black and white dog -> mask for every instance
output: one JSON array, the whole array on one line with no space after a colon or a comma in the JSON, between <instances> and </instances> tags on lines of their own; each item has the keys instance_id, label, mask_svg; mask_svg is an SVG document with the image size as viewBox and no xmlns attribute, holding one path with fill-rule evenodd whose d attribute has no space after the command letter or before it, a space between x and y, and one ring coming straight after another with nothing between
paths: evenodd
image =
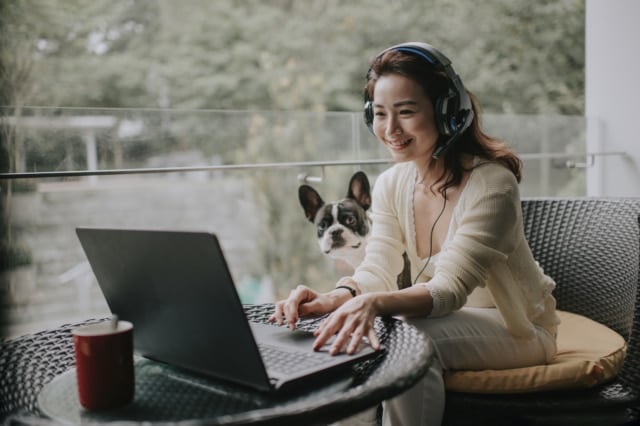
<instances>
[{"instance_id":1,"label":"black and white dog","mask_svg":"<svg viewBox=\"0 0 640 426\"><path fill-rule=\"evenodd\" d=\"M364 260L366 243L371 229L371 221L367 213L371 205L371 190L368 178L364 172L358 171L351 177L348 187L346 197L340 200L326 203L315 189L308 185L301 185L298 192L300 204L303 208L306 217L316 228L318 241L321 251L333 260L344 261L354 269ZM410 270L408 258L405 253L404 257L404 271L398 276L397 283L399 288L404 288L410 285Z\"/></svg>"},{"instance_id":2,"label":"black and white dog","mask_svg":"<svg viewBox=\"0 0 640 426\"><path fill-rule=\"evenodd\" d=\"M346 197L337 201L326 203L315 189L308 185L300 185L298 193L300 203L304 210L306 218L315 225L319 244L321 251L334 260L341 260L347 263L355 269L364 259L366 241L371 228L371 222L367 212L371 204L370 184L365 172L358 171L352 176L349 183Z\"/></svg>"}]
</instances>

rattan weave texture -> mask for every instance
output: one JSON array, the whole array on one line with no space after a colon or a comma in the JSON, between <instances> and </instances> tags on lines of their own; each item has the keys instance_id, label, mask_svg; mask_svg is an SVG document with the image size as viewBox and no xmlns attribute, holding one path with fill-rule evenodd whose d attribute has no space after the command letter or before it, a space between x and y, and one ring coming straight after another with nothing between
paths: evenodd
<instances>
[{"instance_id":1,"label":"rattan weave texture","mask_svg":"<svg viewBox=\"0 0 640 426\"><path fill-rule=\"evenodd\" d=\"M640 276L640 199L582 198L539 198L522 200L525 234L535 257L547 274L555 279L557 286L554 292L559 308L586 316L610 327L628 339L628 351L620 374L613 382L587 390L560 391L511 395L492 395L447 392L446 425L484 424L497 425L501 424L612 425L638 420L640 405Z\"/></svg>"}]
</instances>

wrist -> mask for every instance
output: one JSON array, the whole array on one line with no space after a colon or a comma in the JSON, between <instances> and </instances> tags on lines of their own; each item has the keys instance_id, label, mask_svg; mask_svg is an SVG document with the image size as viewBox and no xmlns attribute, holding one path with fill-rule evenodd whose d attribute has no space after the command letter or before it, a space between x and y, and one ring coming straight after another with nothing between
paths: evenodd
<instances>
[{"instance_id":1,"label":"wrist","mask_svg":"<svg viewBox=\"0 0 640 426\"><path fill-rule=\"evenodd\" d=\"M337 285L334 290L344 290L349 292L349 293L352 297L356 297L357 295L356 289L353 287L346 285Z\"/></svg>"},{"instance_id":2,"label":"wrist","mask_svg":"<svg viewBox=\"0 0 640 426\"><path fill-rule=\"evenodd\" d=\"M332 302L334 310L335 309L345 303L349 300L359 295L362 292L360 292L356 282L350 277L342 277L336 284L333 290L331 290L328 294Z\"/></svg>"},{"instance_id":3,"label":"wrist","mask_svg":"<svg viewBox=\"0 0 640 426\"><path fill-rule=\"evenodd\" d=\"M351 278L352 277L343 277L339 279L335 286L335 289L341 289L350 293L352 297L356 297L358 295L362 293L356 281Z\"/></svg>"},{"instance_id":4,"label":"wrist","mask_svg":"<svg viewBox=\"0 0 640 426\"><path fill-rule=\"evenodd\" d=\"M363 297L367 297L370 301L369 303L373 311L376 316L384 316L383 301L384 293L375 292L373 293L368 293Z\"/></svg>"},{"instance_id":5,"label":"wrist","mask_svg":"<svg viewBox=\"0 0 640 426\"><path fill-rule=\"evenodd\" d=\"M349 292L344 289L338 289L334 288L334 289L330 291L327 295L330 301L331 306L331 310L334 310L353 298Z\"/></svg>"}]
</instances>

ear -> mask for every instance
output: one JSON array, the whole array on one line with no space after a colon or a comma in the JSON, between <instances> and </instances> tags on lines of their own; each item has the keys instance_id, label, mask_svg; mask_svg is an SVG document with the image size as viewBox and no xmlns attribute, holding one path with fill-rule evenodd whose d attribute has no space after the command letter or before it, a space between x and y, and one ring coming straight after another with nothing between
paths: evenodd
<instances>
[{"instance_id":1,"label":"ear","mask_svg":"<svg viewBox=\"0 0 640 426\"><path fill-rule=\"evenodd\" d=\"M324 205L324 202L316 190L311 187L307 185L300 185L298 193L300 203L304 210L306 218L312 223L314 223L315 217L320 208Z\"/></svg>"},{"instance_id":2,"label":"ear","mask_svg":"<svg viewBox=\"0 0 640 426\"><path fill-rule=\"evenodd\" d=\"M350 181L347 196L348 198L352 198L366 210L370 208L371 204L371 200L370 187L369 181L365 173L361 171L357 171L352 177Z\"/></svg>"}]
</instances>

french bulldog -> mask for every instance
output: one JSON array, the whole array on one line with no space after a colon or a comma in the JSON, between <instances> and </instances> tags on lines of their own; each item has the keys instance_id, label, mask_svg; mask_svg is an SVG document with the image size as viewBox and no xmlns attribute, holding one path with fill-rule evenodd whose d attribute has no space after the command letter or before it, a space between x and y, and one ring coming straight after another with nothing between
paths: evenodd
<instances>
[{"instance_id":1,"label":"french bulldog","mask_svg":"<svg viewBox=\"0 0 640 426\"><path fill-rule=\"evenodd\" d=\"M365 172L358 171L351 177L345 198L332 202L326 203L315 189L308 185L300 185L298 193L300 203L308 220L316 226L317 238L321 251L333 260L342 260L355 269L361 263L364 258L366 243L371 227L371 221L367 213L371 205L370 184Z\"/></svg>"},{"instance_id":2,"label":"french bulldog","mask_svg":"<svg viewBox=\"0 0 640 426\"><path fill-rule=\"evenodd\" d=\"M316 227L316 234L321 251L331 259L343 261L355 269L364 259L367 240L371 229L371 220L367 212L371 206L371 188L367 175L361 171L357 171L350 179L345 198L331 202L325 202L317 191L311 186L304 184L299 187L298 196L306 217ZM398 288L404 288L410 285L410 272L408 258L403 254L404 264L404 269L398 277Z\"/></svg>"}]
</instances>

